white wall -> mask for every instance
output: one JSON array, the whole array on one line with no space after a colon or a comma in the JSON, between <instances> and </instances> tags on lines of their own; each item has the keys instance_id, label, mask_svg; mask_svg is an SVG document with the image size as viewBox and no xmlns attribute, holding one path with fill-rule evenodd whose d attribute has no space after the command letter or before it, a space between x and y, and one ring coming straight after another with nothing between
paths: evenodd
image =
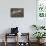
<instances>
[{"instance_id":1,"label":"white wall","mask_svg":"<svg viewBox=\"0 0 46 46\"><path fill-rule=\"evenodd\" d=\"M32 31L30 27L32 24L36 24L36 0L0 0L0 34L4 33L6 31L8 32L9 31L8 29L12 27L16 27L17 26L19 27L19 30L20 32L30 32L30 35ZM10 8L24 8L24 17L23 18L16 18L14 17L14 18L12 18L10 17ZM7 31L8 30L8 31Z\"/></svg>"}]
</instances>

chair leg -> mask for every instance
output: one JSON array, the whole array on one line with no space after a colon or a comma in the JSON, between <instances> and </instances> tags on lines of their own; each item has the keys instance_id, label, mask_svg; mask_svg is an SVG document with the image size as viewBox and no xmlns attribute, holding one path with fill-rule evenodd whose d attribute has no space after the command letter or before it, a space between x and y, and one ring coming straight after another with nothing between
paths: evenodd
<instances>
[{"instance_id":1,"label":"chair leg","mask_svg":"<svg viewBox=\"0 0 46 46\"><path fill-rule=\"evenodd\" d=\"M17 35L17 46L18 46L18 33Z\"/></svg>"},{"instance_id":2,"label":"chair leg","mask_svg":"<svg viewBox=\"0 0 46 46\"><path fill-rule=\"evenodd\" d=\"M7 46L7 42L5 40L5 46Z\"/></svg>"},{"instance_id":3,"label":"chair leg","mask_svg":"<svg viewBox=\"0 0 46 46\"><path fill-rule=\"evenodd\" d=\"M7 46L7 34L5 34L5 40L4 43L5 41L5 46Z\"/></svg>"}]
</instances>

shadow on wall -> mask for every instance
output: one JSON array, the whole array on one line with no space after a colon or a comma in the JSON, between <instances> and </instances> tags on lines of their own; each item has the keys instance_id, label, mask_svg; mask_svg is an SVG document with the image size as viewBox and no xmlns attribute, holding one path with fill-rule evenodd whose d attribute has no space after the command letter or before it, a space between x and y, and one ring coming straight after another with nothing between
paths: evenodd
<instances>
[{"instance_id":1,"label":"shadow on wall","mask_svg":"<svg viewBox=\"0 0 46 46\"><path fill-rule=\"evenodd\" d=\"M11 28L8 28L7 30L6 28L2 34L6 33L10 33L11 32Z\"/></svg>"},{"instance_id":2,"label":"shadow on wall","mask_svg":"<svg viewBox=\"0 0 46 46\"><path fill-rule=\"evenodd\" d=\"M29 34L31 42L34 42L35 40L35 43L37 39L33 36L33 33L37 31L33 28L32 29L32 25L29 26L30 32L29 31L30 36Z\"/></svg>"}]
</instances>

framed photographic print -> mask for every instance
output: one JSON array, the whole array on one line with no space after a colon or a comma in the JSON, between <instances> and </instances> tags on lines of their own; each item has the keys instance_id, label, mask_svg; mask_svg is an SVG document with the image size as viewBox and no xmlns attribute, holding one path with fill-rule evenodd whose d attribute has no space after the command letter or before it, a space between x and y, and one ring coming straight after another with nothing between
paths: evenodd
<instances>
[{"instance_id":1,"label":"framed photographic print","mask_svg":"<svg viewBox=\"0 0 46 46\"><path fill-rule=\"evenodd\" d=\"M11 17L24 17L24 8L11 8L11 12L10 10L11 14Z\"/></svg>"}]
</instances>

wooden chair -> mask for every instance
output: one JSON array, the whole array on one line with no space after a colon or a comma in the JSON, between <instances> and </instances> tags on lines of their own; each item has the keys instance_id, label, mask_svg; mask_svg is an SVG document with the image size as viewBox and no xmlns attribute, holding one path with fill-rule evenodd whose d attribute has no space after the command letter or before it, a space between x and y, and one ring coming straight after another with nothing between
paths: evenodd
<instances>
[{"instance_id":1,"label":"wooden chair","mask_svg":"<svg viewBox=\"0 0 46 46\"><path fill-rule=\"evenodd\" d=\"M22 35L20 36L24 36L22 37L26 36L27 42L26 41L26 46L30 46L29 37L29 33L21 33Z\"/></svg>"},{"instance_id":2,"label":"wooden chair","mask_svg":"<svg viewBox=\"0 0 46 46\"><path fill-rule=\"evenodd\" d=\"M7 39L8 37L6 36L16 36L15 40L17 40L16 43L16 45L14 46L18 46L18 33L16 34L5 33L5 42L4 40L5 46L9 45L8 44Z\"/></svg>"}]
</instances>

